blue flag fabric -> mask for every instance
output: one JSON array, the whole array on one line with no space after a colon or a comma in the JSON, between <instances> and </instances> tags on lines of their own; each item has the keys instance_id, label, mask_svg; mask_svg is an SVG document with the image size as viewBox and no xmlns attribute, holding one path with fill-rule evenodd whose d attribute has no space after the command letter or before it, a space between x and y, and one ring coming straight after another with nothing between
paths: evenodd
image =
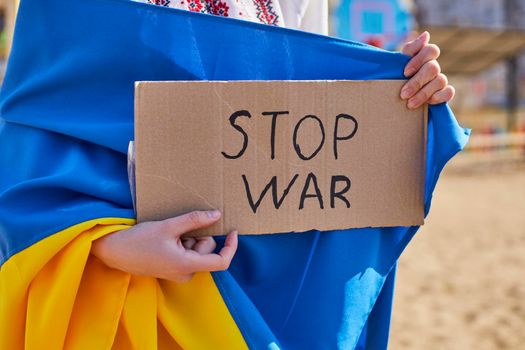
<instances>
[{"instance_id":1,"label":"blue flag fabric","mask_svg":"<svg viewBox=\"0 0 525 350\"><path fill-rule=\"evenodd\" d=\"M68 227L97 218L134 218L126 170L127 143L133 139L134 82L145 80L220 80L403 79L403 69L409 58L401 54L383 51L369 46L308 33L121 0L22 0L16 26L15 38L1 95L0 144L0 258L2 265L14 255ZM387 343L397 258L419 228L415 227L395 227L240 237L238 252L228 272L213 273L213 278L247 345L252 349L385 349ZM428 214L433 190L443 166L467 141L468 131L459 127L448 105L442 104L429 108L425 206Z\"/></svg>"}]
</instances>

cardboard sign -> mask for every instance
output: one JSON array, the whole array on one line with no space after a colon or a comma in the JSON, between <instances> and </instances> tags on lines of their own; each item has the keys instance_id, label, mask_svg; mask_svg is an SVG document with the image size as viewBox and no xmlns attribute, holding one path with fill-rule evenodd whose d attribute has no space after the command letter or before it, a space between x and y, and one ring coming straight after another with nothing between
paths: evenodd
<instances>
[{"instance_id":1,"label":"cardboard sign","mask_svg":"<svg viewBox=\"0 0 525 350\"><path fill-rule=\"evenodd\" d=\"M243 81L239 82L140 82L136 84L135 107L136 202L138 221L161 220L194 210L219 209L224 213L221 221L213 227L193 234L224 234L235 227L242 234L264 234L296 231L419 225L423 224L426 129L426 107L411 112L398 96L404 81Z\"/></svg>"}]
</instances>

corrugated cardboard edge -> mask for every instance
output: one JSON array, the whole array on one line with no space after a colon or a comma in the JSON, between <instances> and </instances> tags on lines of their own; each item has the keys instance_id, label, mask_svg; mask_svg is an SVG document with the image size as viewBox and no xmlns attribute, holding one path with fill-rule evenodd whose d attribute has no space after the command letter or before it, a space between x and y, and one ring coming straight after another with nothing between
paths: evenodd
<instances>
[{"instance_id":1,"label":"corrugated cardboard edge","mask_svg":"<svg viewBox=\"0 0 525 350\"><path fill-rule=\"evenodd\" d=\"M423 173L421 184L422 189L421 194L423 197L423 204L425 197L425 183L427 167L428 128L428 105L426 104L423 109L423 116L424 120L423 127L423 146L422 150L423 154L423 168L420 169ZM135 98L134 105L135 109L134 118L136 124L137 115L139 115L139 98L142 90L141 86L148 83L170 83L175 82L170 80L163 81L135 81ZM266 80L262 81L258 80L241 80L229 81L221 80L217 81L207 80L201 81L176 81L178 83L189 83L193 84L197 83L202 84L213 82L214 83L240 83L244 82L265 83L269 83L283 81L281 80ZM344 81L361 82L366 83L371 81L369 80L336 80L332 79L330 80L287 80L287 82L320 82L320 81L328 83L333 82ZM425 222L424 217L425 206L423 205L421 209L422 213L420 222L415 226L424 225ZM134 154L134 165L141 162L140 157ZM355 229L378 227L376 226L354 226ZM198 231L196 231L186 235L190 236L201 236ZM136 143L137 137L135 133L134 149L141 147ZM295 231L291 231L281 232L283 233L287 233L304 232L302 231ZM382 227L393 227L404 226L402 225L393 225L389 226L379 226ZM133 178L135 178L135 167L133 167ZM141 222L140 218L137 216L137 222ZM258 233L261 234L273 234L274 232L270 233ZM408 81L401 79L395 79L399 81ZM134 205L136 198L136 193L134 197ZM135 192L136 188L131 189ZM383 80L374 80L378 82Z\"/></svg>"}]
</instances>

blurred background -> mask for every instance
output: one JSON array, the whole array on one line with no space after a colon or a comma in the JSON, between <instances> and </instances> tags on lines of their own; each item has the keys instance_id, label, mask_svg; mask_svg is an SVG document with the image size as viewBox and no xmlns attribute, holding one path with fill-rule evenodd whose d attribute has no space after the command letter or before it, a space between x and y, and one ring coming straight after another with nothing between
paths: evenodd
<instances>
[{"instance_id":1,"label":"blurred background","mask_svg":"<svg viewBox=\"0 0 525 350\"><path fill-rule=\"evenodd\" d=\"M401 44L423 30L430 31L432 41L440 46L442 53L439 62L458 92L452 106L459 123L474 130L468 147L448 165L434 193L433 207L426 223L401 257L399 265L390 342L390 349L525 349L525 0L330 0L331 35L364 42L390 50L398 50ZM0 81L3 76L10 45L18 0L0 0Z\"/></svg>"}]
</instances>

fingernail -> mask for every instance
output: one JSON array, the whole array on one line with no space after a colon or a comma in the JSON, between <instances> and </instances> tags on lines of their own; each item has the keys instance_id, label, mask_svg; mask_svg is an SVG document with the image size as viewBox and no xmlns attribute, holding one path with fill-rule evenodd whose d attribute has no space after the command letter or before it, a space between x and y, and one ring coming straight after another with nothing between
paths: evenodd
<instances>
[{"instance_id":1,"label":"fingernail","mask_svg":"<svg viewBox=\"0 0 525 350\"><path fill-rule=\"evenodd\" d=\"M402 99L406 99L410 97L410 95L411 97L413 92L411 87L404 87L401 92L401 97Z\"/></svg>"},{"instance_id":2,"label":"fingernail","mask_svg":"<svg viewBox=\"0 0 525 350\"><path fill-rule=\"evenodd\" d=\"M409 109L413 109L417 107L419 103L418 99L410 99L408 103L408 107Z\"/></svg>"},{"instance_id":3,"label":"fingernail","mask_svg":"<svg viewBox=\"0 0 525 350\"><path fill-rule=\"evenodd\" d=\"M213 211L208 211L207 213L210 218L215 219L219 218L221 216L221 212L218 210L211 210Z\"/></svg>"},{"instance_id":4,"label":"fingernail","mask_svg":"<svg viewBox=\"0 0 525 350\"><path fill-rule=\"evenodd\" d=\"M405 77L409 77L413 75L415 73L415 69L410 67L409 67L405 69L404 73Z\"/></svg>"},{"instance_id":5,"label":"fingernail","mask_svg":"<svg viewBox=\"0 0 525 350\"><path fill-rule=\"evenodd\" d=\"M425 32L421 33L417 39L417 40L421 41L428 33L428 31L423 31Z\"/></svg>"}]
</instances>

